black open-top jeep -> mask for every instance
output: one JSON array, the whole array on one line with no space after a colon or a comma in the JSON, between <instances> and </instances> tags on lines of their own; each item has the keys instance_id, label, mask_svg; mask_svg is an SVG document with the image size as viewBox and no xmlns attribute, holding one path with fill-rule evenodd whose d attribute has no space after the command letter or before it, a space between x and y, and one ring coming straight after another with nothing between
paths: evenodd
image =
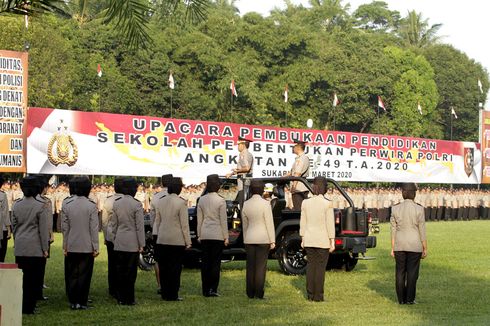
<instances>
[{"instance_id":1,"label":"black open-top jeep","mask_svg":"<svg viewBox=\"0 0 490 326\"><path fill-rule=\"evenodd\" d=\"M287 274L295 275L304 273L306 269L307 259L305 251L301 246L301 239L299 235L300 217L300 212L286 207L286 194L285 189L291 181L298 181L304 183L311 193L311 186L306 179L297 177L276 177L274 178L256 178L273 185L273 193L271 201L276 237L276 249L270 252L270 258L277 258L281 269ZM348 272L355 268L360 254L364 254L368 248L374 248L376 244L376 237L369 235L369 227L370 219L368 211L355 208L351 199L336 181L327 179L345 198L349 204L347 208L340 210L335 208L336 250L330 255L327 268L344 268ZM223 260L242 260L246 258L243 240L241 217L239 203L235 201L236 195L236 179L222 179L220 194L226 199L229 231L229 246L225 247L223 254ZM197 239L197 223L196 208L192 206L189 210L189 223L192 241L192 249L186 251L185 266L199 266L201 254L200 245ZM144 252L140 258L140 267L149 270L154 263L153 252L154 244L151 235L151 224L146 222L147 240L147 245ZM252 178L243 179L245 200L249 199L249 186Z\"/></svg>"}]
</instances>

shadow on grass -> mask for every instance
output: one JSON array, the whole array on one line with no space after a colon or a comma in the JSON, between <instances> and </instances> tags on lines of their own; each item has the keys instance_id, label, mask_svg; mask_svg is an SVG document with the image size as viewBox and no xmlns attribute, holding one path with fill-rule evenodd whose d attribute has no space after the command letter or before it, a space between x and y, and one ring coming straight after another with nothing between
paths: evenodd
<instances>
[{"instance_id":1,"label":"shadow on grass","mask_svg":"<svg viewBox=\"0 0 490 326\"><path fill-rule=\"evenodd\" d=\"M393 260L391 268L376 279L367 282L367 287L390 301L401 309L420 315L429 324L435 324L454 323L453 317L457 316L459 321L463 320L470 324L481 324L485 319L488 323L490 315L488 308L488 302L490 302L490 283L487 279L473 276L470 271L461 271L454 269L450 266L444 267L439 266L429 258L421 263L420 275L417 284L417 305L398 305L395 289L395 264ZM389 255L388 250L384 254Z\"/></svg>"}]
</instances>

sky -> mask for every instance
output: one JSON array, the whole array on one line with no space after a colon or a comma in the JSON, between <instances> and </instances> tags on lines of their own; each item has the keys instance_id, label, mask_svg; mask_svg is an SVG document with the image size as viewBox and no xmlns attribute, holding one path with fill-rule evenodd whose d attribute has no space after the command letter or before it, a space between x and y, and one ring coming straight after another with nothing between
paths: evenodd
<instances>
[{"instance_id":1,"label":"sky","mask_svg":"<svg viewBox=\"0 0 490 326\"><path fill-rule=\"evenodd\" d=\"M429 18L429 24L442 23L443 25L439 34L443 36L442 42L451 44L464 52L471 58L479 62L490 72L490 42L487 37L490 33L490 26L488 22L490 7L490 1L484 0L465 0L464 2L452 0L384 0L388 5L391 10L398 10L404 17L408 10L415 10L422 13L425 18ZM239 9L241 14L254 11L267 16L271 9L277 7L281 8L285 7L283 0L237 0L235 4ZM372 2L371 0L344 0L343 3L350 3L352 11L356 9L359 5ZM308 0L292 0L293 3L299 4L308 5ZM490 98L486 105L487 110L490 102ZM475 87L477 87L477 81L475 81Z\"/></svg>"}]
</instances>

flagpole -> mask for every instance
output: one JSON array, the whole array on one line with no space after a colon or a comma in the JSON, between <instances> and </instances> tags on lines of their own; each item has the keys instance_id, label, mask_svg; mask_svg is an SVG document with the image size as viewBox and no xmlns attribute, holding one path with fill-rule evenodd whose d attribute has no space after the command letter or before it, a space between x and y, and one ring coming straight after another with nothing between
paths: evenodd
<instances>
[{"instance_id":1,"label":"flagpole","mask_svg":"<svg viewBox=\"0 0 490 326\"><path fill-rule=\"evenodd\" d=\"M170 91L171 95L170 93L170 118L173 118L173 90L171 87Z\"/></svg>"},{"instance_id":2,"label":"flagpole","mask_svg":"<svg viewBox=\"0 0 490 326\"><path fill-rule=\"evenodd\" d=\"M336 106L333 106L333 112L334 110L333 114L334 116L333 123L333 129L335 132L336 128Z\"/></svg>"},{"instance_id":3,"label":"flagpole","mask_svg":"<svg viewBox=\"0 0 490 326\"><path fill-rule=\"evenodd\" d=\"M233 115L233 90L231 90L231 96L230 100L231 106L231 117L230 121L232 121Z\"/></svg>"},{"instance_id":4,"label":"flagpole","mask_svg":"<svg viewBox=\"0 0 490 326\"><path fill-rule=\"evenodd\" d=\"M379 121L379 104L378 102L377 111L377 124L378 122L377 131L378 135L380 133L379 130L380 126Z\"/></svg>"},{"instance_id":5,"label":"flagpole","mask_svg":"<svg viewBox=\"0 0 490 326\"><path fill-rule=\"evenodd\" d=\"M288 102L285 102L285 127L288 127Z\"/></svg>"},{"instance_id":6,"label":"flagpole","mask_svg":"<svg viewBox=\"0 0 490 326\"><path fill-rule=\"evenodd\" d=\"M453 138L453 109L451 106L451 112L450 127L450 139L452 142Z\"/></svg>"}]
</instances>

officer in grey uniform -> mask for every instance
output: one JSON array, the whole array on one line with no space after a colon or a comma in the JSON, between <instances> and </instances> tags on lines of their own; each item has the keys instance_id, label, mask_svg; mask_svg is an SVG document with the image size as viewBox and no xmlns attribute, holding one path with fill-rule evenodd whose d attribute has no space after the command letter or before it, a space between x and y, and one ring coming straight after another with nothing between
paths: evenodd
<instances>
[{"instance_id":1,"label":"officer in grey uniform","mask_svg":"<svg viewBox=\"0 0 490 326\"><path fill-rule=\"evenodd\" d=\"M220 188L220 183L219 176L215 174L207 176L206 194L200 198L197 207L197 230L198 240L201 244L202 250L202 263L201 268L202 292L205 297L218 297L219 295L217 290L219 285L220 275L221 258L224 247L228 245L229 239L227 220L226 201L217 192Z\"/></svg>"},{"instance_id":2,"label":"officer in grey uniform","mask_svg":"<svg viewBox=\"0 0 490 326\"><path fill-rule=\"evenodd\" d=\"M391 255L395 258L396 264L396 290L399 304L415 304L416 290L416 285L419 274L420 260L427 256L427 245L425 223L425 216L424 207L414 202L417 188L414 183L406 183L402 185L402 194L404 201L392 207L391 220L390 218L391 226L392 250Z\"/></svg>"},{"instance_id":3,"label":"officer in grey uniform","mask_svg":"<svg viewBox=\"0 0 490 326\"><path fill-rule=\"evenodd\" d=\"M306 178L309 176L309 170L310 164L309 157L305 153L306 143L298 140L294 146L293 151L297 156L295 160L294 164L289 175L292 176ZM301 204L304 199L308 198L308 189L302 182L294 181L290 183L291 189L293 205L293 210L301 210Z\"/></svg>"},{"instance_id":4,"label":"officer in grey uniform","mask_svg":"<svg viewBox=\"0 0 490 326\"><path fill-rule=\"evenodd\" d=\"M165 174L167 175L162 175L161 180L161 184L162 188L160 192L155 193L152 198L150 204L150 222L152 226L152 233L154 244L155 244L154 249L155 262L154 267L155 274L157 282L158 289L157 290L157 294L161 294L161 287L159 266L158 259L159 256L157 243L158 229L155 225L156 211L156 203L160 200L164 198L168 195L168 188L173 178L173 174Z\"/></svg>"},{"instance_id":5,"label":"officer in grey uniform","mask_svg":"<svg viewBox=\"0 0 490 326\"><path fill-rule=\"evenodd\" d=\"M233 175L237 175L237 188L238 192L237 195L237 199L241 207L243 207L244 196L243 191L243 179L246 177L253 177L253 155L249 151L250 144L252 141L239 136L238 141L238 147L239 155L238 160L237 167L232 170L227 176L228 178Z\"/></svg>"},{"instance_id":6,"label":"officer in grey uniform","mask_svg":"<svg viewBox=\"0 0 490 326\"><path fill-rule=\"evenodd\" d=\"M314 196L302 202L300 225L300 234L302 241L301 245L305 249L308 260L306 275L307 291L307 296L308 300L317 302L324 301L324 293L325 271L328 260L329 254L335 250L335 226L334 209L331 201L327 200L324 195L327 191L327 180L323 177L316 177L313 182L313 186Z\"/></svg>"},{"instance_id":7,"label":"officer in grey uniform","mask_svg":"<svg viewBox=\"0 0 490 326\"><path fill-rule=\"evenodd\" d=\"M10 235L11 228L11 224L7 194L4 191L0 190L0 262L4 262L7 250L8 242ZM4 185L4 179L0 175L0 185Z\"/></svg>"},{"instance_id":8,"label":"officer in grey uniform","mask_svg":"<svg viewBox=\"0 0 490 326\"><path fill-rule=\"evenodd\" d=\"M35 309L37 299L43 284L43 267L45 259L48 255L49 239L48 210L50 203L37 196L39 192L39 183L35 177L25 177L20 184L25 197L14 202L12 210L12 222L14 238L14 253L16 262L23 273L23 299L22 312L25 314L33 314Z\"/></svg>"},{"instance_id":9,"label":"officer in grey uniform","mask_svg":"<svg viewBox=\"0 0 490 326\"><path fill-rule=\"evenodd\" d=\"M144 217L143 207L140 201L134 198L138 187L135 179L126 177L123 181L122 190L123 196L115 199L113 207L113 215L109 225L114 241L114 252L116 257L117 289L118 303L122 305L134 305L135 301L134 286L137 278L138 258L145 246Z\"/></svg>"},{"instance_id":10,"label":"officer in grey uniform","mask_svg":"<svg viewBox=\"0 0 490 326\"><path fill-rule=\"evenodd\" d=\"M108 285L109 293L112 297L117 298L116 285L116 259L114 253L114 245L111 231L108 227L113 215L113 209L114 201L118 198L122 197L122 178L116 178L114 182L114 189L115 193L107 198L104 203L101 219L102 225L102 229L105 241L107 251L108 261Z\"/></svg>"},{"instance_id":11,"label":"officer in grey uniform","mask_svg":"<svg viewBox=\"0 0 490 326\"><path fill-rule=\"evenodd\" d=\"M180 282L184 250L191 247L191 242L187 204L185 200L179 196L183 186L181 178L173 178L168 185L168 195L158 200L155 204L155 211L156 213L154 226L157 230L157 244L159 257L158 259L160 266L161 294L162 299L168 301L180 301L183 299L179 297Z\"/></svg>"},{"instance_id":12,"label":"officer in grey uniform","mask_svg":"<svg viewBox=\"0 0 490 326\"><path fill-rule=\"evenodd\" d=\"M261 197L264 191L264 182L255 179L251 181L250 189L252 197L244 203L242 215L244 244L247 256L246 265L246 293L249 298L263 299L264 295L264 289L269 251L275 248L275 232L272 209L269 201Z\"/></svg>"},{"instance_id":13,"label":"officer in grey uniform","mask_svg":"<svg viewBox=\"0 0 490 326\"><path fill-rule=\"evenodd\" d=\"M47 191L49 187L49 182L48 184L49 177L44 175L37 175L36 177L40 186L39 193L36 198L40 200L45 201L49 203L49 207L46 208L48 212L46 214L50 216L47 222L49 229L49 235L50 237L49 242L48 255L45 260L44 258L43 265L42 278L44 283L47 259L50 257L50 245L54 242L53 227L53 220L52 216L53 214L52 207L52 203L50 199L46 195ZM39 290L38 296L37 300L42 300L44 301L49 298L43 295L44 284Z\"/></svg>"},{"instance_id":14,"label":"officer in grey uniform","mask_svg":"<svg viewBox=\"0 0 490 326\"><path fill-rule=\"evenodd\" d=\"M65 279L66 291L72 310L84 310L88 308L87 304L94 264L94 258L98 256L99 252L99 240L98 233L99 225L98 210L95 202L88 199L91 188L91 181L86 177L75 177L69 181L70 192L72 196L65 199L62 204L61 217L63 240L63 249L65 257Z\"/></svg>"}]
</instances>

